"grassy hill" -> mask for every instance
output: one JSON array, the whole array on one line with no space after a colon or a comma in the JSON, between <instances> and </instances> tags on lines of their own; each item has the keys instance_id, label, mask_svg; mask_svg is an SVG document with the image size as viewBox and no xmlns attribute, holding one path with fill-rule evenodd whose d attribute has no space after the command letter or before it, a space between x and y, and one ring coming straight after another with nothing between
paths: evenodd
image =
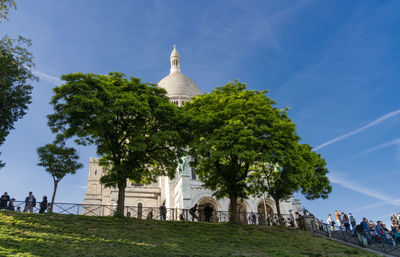
<instances>
[{"instance_id":1,"label":"grassy hill","mask_svg":"<svg viewBox=\"0 0 400 257\"><path fill-rule=\"evenodd\" d=\"M376 256L367 252L349 247L321 238L316 237L309 233L280 227L269 227L244 225L240 226L234 226L227 224L188 223L138 220L130 218L93 217L73 215L41 214L31 214L0 211L0 256L126 256L362 256Z\"/></svg>"}]
</instances>

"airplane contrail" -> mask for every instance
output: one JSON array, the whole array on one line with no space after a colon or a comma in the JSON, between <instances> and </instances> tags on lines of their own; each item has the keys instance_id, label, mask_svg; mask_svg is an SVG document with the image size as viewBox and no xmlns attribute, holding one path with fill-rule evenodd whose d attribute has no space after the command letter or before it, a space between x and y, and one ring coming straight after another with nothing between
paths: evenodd
<instances>
[{"instance_id":1,"label":"airplane contrail","mask_svg":"<svg viewBox=\"0 0 400 257\"><path fill-rule=\"evenodd\" d=\"M338 137L335 138L314 148L313 150L317 150L327 146L331 144L344 139L348 137L359 133L366 129L367 129L380 123L387 119L392 117L398 114L400 114L400 109L395 111L394 111L381 117L366 125L355 130Z\"/></svg>"}]
</instances>

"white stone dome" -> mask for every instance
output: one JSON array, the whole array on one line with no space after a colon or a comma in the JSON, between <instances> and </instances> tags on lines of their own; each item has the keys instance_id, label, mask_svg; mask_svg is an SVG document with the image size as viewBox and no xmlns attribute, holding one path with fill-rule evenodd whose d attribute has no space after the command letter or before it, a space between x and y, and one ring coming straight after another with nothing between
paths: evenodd
<instances>
[{"instance_id":1,"label":"white stone dome","mask_svg":"<svg viewBox=\"0 0 400 257\"><path fill-rule=\"evenodd\" d=\"M158 84L159 87L166 89L167 93L167 96L171 98L171 100L190 100L190 98L201 94L201 92L197 85L189 78L183 74L180 69L180 57L174 45L174 48L171 54L170 59L171 65L170 74L162 79Z\"/></svg>"},{"instance_id":2,"label":"white stone dome","mask_svg":"<svg viewBox=\"0 0 400 257\"><path fill-rule=\"evenodd\" d=\"M186 98L190 98L201 94L201 92L197 85L189 78L180 72L173 72L161 80L158 84L159 87L166 89L168 97L176 97L180 96Z\"/></svg>"}]
</instances>

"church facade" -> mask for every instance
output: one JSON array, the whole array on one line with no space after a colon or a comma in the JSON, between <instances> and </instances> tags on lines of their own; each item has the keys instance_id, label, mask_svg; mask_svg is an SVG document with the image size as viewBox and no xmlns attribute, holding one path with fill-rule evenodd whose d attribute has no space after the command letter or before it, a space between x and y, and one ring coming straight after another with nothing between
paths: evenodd
<instances>
[{"instance_id":1,"label":"church facade","mask_svg":"<svg viewBox=\"0 0 400 257\"><path fill-rule=\"evenodd\" d=\"M213 192L204 188L196 176L194 168L190 167L190 157L185 157L177 169L174 180L164 176L158 178L158 181L148 185L135 184L128 182L125 197L125 206L127 206L125 215L130 216L129 208L136 209L136 215L140 214L140 218L144 217L150 208L158 210L159 206L165 204L166 208L174 209L175 213L172 218L170 215L167 219L176 219L178 210L189 209L197 203L201 220L204 207L208 204L213 208L213 220L219 220L218 215L229 212L229 199L217 199L213 196ZM105 171L96 158L90 158L87 191L85 195L84 202L87 206L82 214L91 215L111 215L117 203L118 193L118 188L107 188L100 184L99 180ZM192 97L202 94L197 85L189 78L182 73L180 67L180 56L174 45L170 58L171 67L170 74L161 80L158 84L159 87L165 88L172 103L181 106ZM243 215L242 219L246 220L246 213L251 212L257 213L262 217L266 213L271 217L276 211L274 200L269 198L258 198L250 197L247 199L239 199L237 209ZM283 215L288 214L291 210L294 212L301 210L301 205L299 200L292 198L280 203L281 211ZM110 207L104 208L95 207L100 205Z\"/></svg>"}]
</instances>

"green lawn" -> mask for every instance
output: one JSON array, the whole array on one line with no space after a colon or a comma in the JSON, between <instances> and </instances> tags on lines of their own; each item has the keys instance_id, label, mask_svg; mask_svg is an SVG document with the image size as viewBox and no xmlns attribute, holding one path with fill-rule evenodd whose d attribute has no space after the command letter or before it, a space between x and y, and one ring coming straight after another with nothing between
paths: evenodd
<instances>
[{"instance_id":1,"label":"green lawn","mask_svg":"<svg viewBox=\"0 0 400 257\"><path fill-rule=\"evenodd\" d=\"M142 256L377 256L367 252L342 245L322 238L316 237L309 233L280 227L269 227L244 225L234 226L227 224L188 223L138 220L129 218L95 217L73 215L41 214L31 214L0 211L0 256Z\"/></svg>"}]
</instances>

